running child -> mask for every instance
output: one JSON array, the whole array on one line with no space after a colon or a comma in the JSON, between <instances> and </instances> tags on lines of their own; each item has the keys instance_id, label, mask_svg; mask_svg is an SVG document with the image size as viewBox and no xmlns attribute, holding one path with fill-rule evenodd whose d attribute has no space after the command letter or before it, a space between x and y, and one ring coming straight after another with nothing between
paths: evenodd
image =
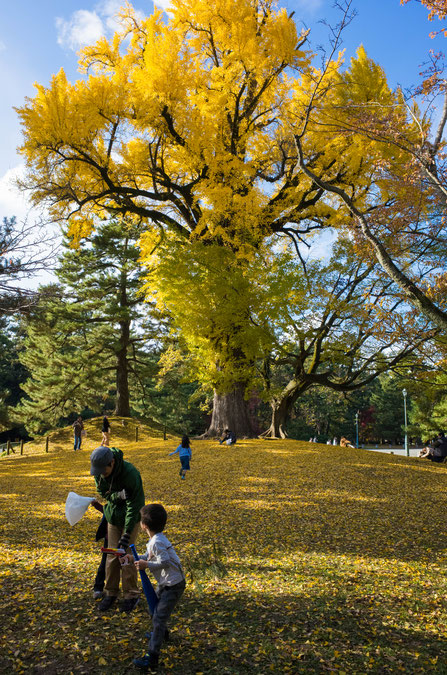
<instances>
[{"instance_id":1,"label":"running child","mask_svg":"<svg viewBox=\"0 0 447 675\"><path fill-rule=\"evenodd\" d=\"M181 467L179 473L181 479L185 479L187 470L190 470L190 461L192 456L192 452L190 446L190 442L188 436L184 435L182 439L181 443L173 453L169 453L169 457L179 452L179 456L181 463Z\"/></svg>"}]
</instances>

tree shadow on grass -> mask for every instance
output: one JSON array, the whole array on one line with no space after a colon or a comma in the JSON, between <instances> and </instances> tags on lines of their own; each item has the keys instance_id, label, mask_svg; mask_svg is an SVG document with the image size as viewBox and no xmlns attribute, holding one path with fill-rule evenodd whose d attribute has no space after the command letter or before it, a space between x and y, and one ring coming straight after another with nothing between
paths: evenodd
<instances>
[{"instance_id":1,"label":"tree shadow on grass","mask_svg":"<svg viewBox=\"0 0 447 675\"><path fill-rule=\"evenodd\" d=\"M163 647L160 674L227 673L232 675L250 673L324 673L341 670L347 673L445 673L444 664L447 654L447 639L433 631L420 628L407 612L407 621L400 619L401 609L393 598L368 597L358 591L348 594L345 586L328 591L315 588L312 593L248 592L222 587L217 593L212 590L198 597L190 586L172 618L173 640ZM89 581L83 577L83 570L71 570L71 578L63 567L56 566L46 570L31 570L20 586L19 570L5 583L4 590L10 600L10 612L2 612L6 650L0 656L1 672L16 671L53 675L65 673L99 675L112 672L118 675L134 672L131 660L148 646L143 633L151 627L144 598L132 615L124 615L115 610L102 617L91 598ZM426 616L432 609L430 602L419 601L419 612ZM275 571L274 567L266 566L264 572Z\"/></svg>"},{"instance_id":2,"label":"tree shadow on grass","mask_svg":"<svg viewBox=\"0 0 447 675\"><path fill-rule=\"evenodd\" d=\"M227 656L228 672L238 673L251 672L287 672L287 666L294 673L317 673L340 669L348 673L443 672L443 663L447 655L447 640L430 632L423 632L412 627L392 624L397 618L395 606L387 603L372 607L358 598L348 602L344 593L330 595L316 594L312 597L285 594L256 597L242 595L221 597L216 603L219 608L219 622L213 622L213 606L209 607L210 624L203 625L202 654L213 645L218 652L226 641L232 648ZM421 611L425 611L427 607L421 606Z\"/></svg>"}]
</instances>

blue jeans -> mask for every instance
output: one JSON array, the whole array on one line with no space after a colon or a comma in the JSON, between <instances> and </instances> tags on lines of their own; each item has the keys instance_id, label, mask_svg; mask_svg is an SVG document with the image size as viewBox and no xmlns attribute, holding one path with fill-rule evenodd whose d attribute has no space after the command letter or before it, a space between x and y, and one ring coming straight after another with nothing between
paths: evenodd
<instances>
[{"instance_id":1,"label":"blue jeans","mask_svg":"<svg viewBox=\"0 0 447 675\"><path fill-rule=\"evenodd\" d=\"M159 654L161 646L165 636L166 626L168 620L184 591L186 585L184 580L172 586L165 586L159 591L157 588L157 593L159 600L152 618L152 623L153 627L149 644L149 652Z\"/></svg>"},{"instance_id":2,"label":"blue jeans","mask_svg":"<svg viewBox=\"0 0 447 675\"><path fill-rule=\"evenodd\" d=\"M75 435L74 438L74 451L75 451L81 448L82 436L79 436Z\"/></svg>"},{"instance_id":3,"label":"blue jeans","mask_svg":"<svg viewBox=\"0 0 447 675\"><path fill-rule=\"evenodd\" d=\"M180 472L181 474L183 470L190 470L190 460L189 456L183 456L181 458L180 456L181 467Z\"/></svg>"}]
</instances>

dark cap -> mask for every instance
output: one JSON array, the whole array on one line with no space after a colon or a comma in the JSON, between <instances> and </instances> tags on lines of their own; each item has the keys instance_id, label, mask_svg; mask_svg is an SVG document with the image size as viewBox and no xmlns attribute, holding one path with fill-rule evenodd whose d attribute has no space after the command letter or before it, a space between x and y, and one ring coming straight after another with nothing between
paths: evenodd
<instances>
[{"instance_id":1,"label":"dark cap","mask_svg":"<svg viewBox=\"0 0 447 675\"><path fill-rule=\"evenodd\" d=\"M112 461L115 458L110 448L106 446L100 446L91 453L90 459L91 463L90 474L96 476L100 475L104 470Z\"/></svg>"}]
</instances>

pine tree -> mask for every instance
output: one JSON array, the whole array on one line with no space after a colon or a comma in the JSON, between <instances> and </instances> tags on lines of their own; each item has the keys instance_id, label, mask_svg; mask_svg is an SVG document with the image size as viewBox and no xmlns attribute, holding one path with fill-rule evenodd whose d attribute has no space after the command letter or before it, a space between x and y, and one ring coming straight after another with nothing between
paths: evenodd
<instances>
[{"instance_id":1,"label":"pine tree","mask_svg":"<svg viewBox=\"0 0 447 675\"><path fill-rule=\"evenodd\" d=\"M154 368L147 356L148 340L155 338L160 331L160 323L150 318L149 305L144 305L141 296L141 267L137 264L139 252L136 244L139 234L137 226L124 222L102 222L94 235L83 241L78 249L71 248L68 237L64 242L64 250L57 273L61 286L47 288L37 308L27 322L27 335L22 361L32 375L23 387L30 399L21 404L17 412L26 418L28 425L38 423L53 424L73 410L83 409L86 405L98 411L113 400L115 414L128 417L131 413L130 388L142 389L149 369L153 372Z\"/></svg>"}]
</instances>

